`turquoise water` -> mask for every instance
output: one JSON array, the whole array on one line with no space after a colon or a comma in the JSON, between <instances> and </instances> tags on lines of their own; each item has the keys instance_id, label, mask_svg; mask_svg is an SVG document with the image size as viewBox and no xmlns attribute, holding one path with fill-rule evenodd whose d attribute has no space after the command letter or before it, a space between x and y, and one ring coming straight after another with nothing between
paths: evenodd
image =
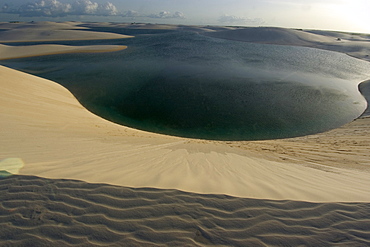
<instances>
[{"instance_id":1,"label":"turquoise water","mask_svg":"<svg viewBox=\"0 0 370 247\"><path fill-rule=\"evenodd\" d=\"M358 117L365 111L367 103L358 90L358 83L370 79L370 64L343 54L308 48L245 43L212 38L193 33L183 32L165 33L139 36L135 38L115 41L99 41L127 45L128 49L119 52L92 54L67 54L3 61L2 64L53 80L67 87L87 109L104 118L123 125L148 131L184 137L221 140L255 140L283 138L312 134L336 128Z\"/></svg>"}]
</instances>

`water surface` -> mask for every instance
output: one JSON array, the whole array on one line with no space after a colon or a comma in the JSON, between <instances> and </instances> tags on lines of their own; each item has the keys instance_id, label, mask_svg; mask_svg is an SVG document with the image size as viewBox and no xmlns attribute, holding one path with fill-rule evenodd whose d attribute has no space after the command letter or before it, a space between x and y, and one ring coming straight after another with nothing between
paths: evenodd
<instances>
[{"instance_id":1,"label":"water surface","mask_svg":"<svg viewBox=\"0 0 370 247\"><path fill-rule=\"evenodd\" d=\"M84 41L84 43L119 44L128 45L128 49L112 53L56 55L3 61L2 64L53 80L67 87L87 109L104 118L123 125L148 131L185 137L221 140L254 140L284 138L312 134L336 128L360 116L368 104L358 90L358 83L370 79L370 65L366 62L339 53L309 48L246 43L212 38L189 32L169 32L149 35L142 35L132 39L109 41Z\"/></svg>"}]
</instances>

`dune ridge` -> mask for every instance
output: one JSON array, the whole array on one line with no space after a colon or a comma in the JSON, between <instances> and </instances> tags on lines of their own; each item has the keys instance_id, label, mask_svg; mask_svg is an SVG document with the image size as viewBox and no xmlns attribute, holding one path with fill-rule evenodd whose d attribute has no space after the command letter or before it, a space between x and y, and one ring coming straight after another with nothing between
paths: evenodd
<instances>
[{"instance_id":1,"label":"dune ridge","mask_svg":"<svg viewBox=\"0 0 370 247\"><path fill-rule=\"evenodd\" d=\"M281 28L271 27L249 27L245 28L239 28L231 30L226 30L215 32L203 32L204 35L217 38L246 42L282 45L288 45L309 47L339 52L347 54L353 57L365 60L370 62L370 49L369 36L358 34L352 34L337 32L321 31L301 30Z\"/></svg>"},{"instance_id":2,"label":"dune ridge","mask_svg":"<svg viewBox=\"0 0 370 247\"><path fill-rule=\"evenodd\" d=\"M54 55L58 54L79 53L92 53L111 52L123 50L127 48L127 46L115 45L101 45L79 46L53 45L42 45L20 46L9 46L0 44L0 60L5 60L10 59L32 57L37 56Z\"/></svg>"},{"instance_id":3,"label":"dune ridge","mask_svg":"<svg viewBox=\"0 0 370 247\"><path fill-rule=\"evenodd\" d=\"M0 23L0 28L2 31L0 34L0 60L50 55L73 53L88 53L111 52L122 50L127 48L127 46L121 45L99 45L77 46L53 44L23 45L11 46L13 45L4 45L19 42L67 41L78 40L90 40L113 39L119 39L132 38L132 36L106 32L97 32L91 31L86 27L78 27L82 23L74 22L57 23L49 22L36 22L32 23Z\"/></svg>"},{"instance_id":4,"label":"dune ridge","mask_svg":"<svg viewBox=\"0 0 370 247\"><path fill-rule=\"evenodd\" d=\"M0 246L7 246L366 246L370 246L370 155L370 116L362 117L340 128L324 133L303 137L277 140L246 142L219 142L180 138L145 132L117 125L100 118L87 111L67 89L51 81L0 66ZM9 40L43 40L48 32L39 32L33 37L27 32L20 34L32 25L45 31L49 28L60 31L51 32L57 40L61 34L73 28L81 34L91 32L79 23L29 23L7 24L1 26ZM342 42L335 40L341 52L351 51L366 60L368 38L344 34ZM238 30L239 28L210 27L160 26L140 24L139 28L183 29L201 33ZM99 26L121 27L120 24L107 23L95 24L89 23L89 27ZM368 83L362 83L360 87L368 101ZM312 32L316 34L336 38L337 33ZM14 31L12 36L11 28L24 25L22 32ZM100 38L117 36L100 33ZM329 49L330 42L322 47ZM227 38L226 32L219 37Z\"/></svg>"},{"instance_id":5,"label":"dune ridge","mask_svg":"<svg viewBox=\"0 0 370 247\"><path fill-rule=\"evenodd\" d=\"M267 27L258 27L254 28L240 28L233 30L228 30L216 32L209 32L205 34L209 36L228 39L249 42L263 43L270 44L290 45L303 46L312 46L313 43L318 43L331 42L335 40L334 38L312 33L308 33L302 30L287 29L283 28Z\"/></svg>"},{"instance_id":6,"label":"dune ridge","mask_svg":"<svg viewBox=\"0 0 370 247\"><path fill-rule=\"evenodd\" d=\"M2 22L4 23L0 23L0 29L4 29L3 30L0 35L0 43L27 42L57 41L80 40L88 40L111 39L115 39L132 38L132 36L113 33L103 32L99 32L89 31L88 28L77 26L82 23L76 22L66 22L62 23L52 22L43 22L21 23L6 23Z\"/></svg>"},{"instance_id":7,"label":"dune ridge","mask_svg":"<svg viewBox=\"0 0 370 247\"><path fill-rule=\"evenodd\" d=\"M160 190L148 188L135 189L104 184L90 184L75 180L54 180L31 176L13 176L0 180L0 244L23 246L29 244L41 246L121 246L206 246L210 245L215 246L326 246L330 245L341 246L365 246L370 244L370 203L330 203L326 204L291 201L277 201L236 198L223 195L203 195L171 190Z\"/></svg>"},{"instance_id":8,"label":"dune ridge","mask_svg":"<svg viewBox=\"0 0 370 247\"><path fill-rule=\"evenodd\" d=\"M326 163L318 163L314 168L308 159L320 159L322 152L311 151L300 157L301 150L305 150L305 138L288 147L293 151L282 154L272 148L285 145L282 141L250 142L245 143L237 142L233 143L208 141L179 138L144 132L111 123L94 115L83 108L70 92L56 83L0 66L0 83L3 97L0 98L0 117L5 120L0 122L1 136L0 145L4 148L0 150L0 159L15 158L21 159L24 165L18 174L35 175L51 178L62 178L77 179L95 183L109 183L117 185L135 187L151 187L167 189L177 189L199 193L214 193L253 198L302 200L319 202L368 201L370 197L370 182L368 170L334 166L328 170ZM355 157L359 168L368 167L369 161L366 146L341 154L323 152L330 158L338 160ZM363 132L358 132L365 140L365 146L369 130L368 119L365 119ZM322 146L331 149L337 149L335 136ZM343 139L356 140L357 136L352 136L345 129ZM326 140L326 134L321 137Z\"/></svg>"}]
</instances>

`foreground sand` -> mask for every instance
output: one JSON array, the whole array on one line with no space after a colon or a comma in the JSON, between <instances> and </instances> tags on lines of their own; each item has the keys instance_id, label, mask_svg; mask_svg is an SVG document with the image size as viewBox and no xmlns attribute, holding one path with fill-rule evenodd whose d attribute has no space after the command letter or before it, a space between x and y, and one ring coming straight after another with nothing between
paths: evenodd
<instances>
[{"instance_id":1,"label":"foreground sand","mask_svg":"<svg viewBox=\"0 0 370 247\"><path fill-rule=\"evenodd\" d=\"M331 244L337 246L366 246L370 244L370 168L370 118L361 118L338 129L316 135L282 140L247 142L217 142L179 138L144 132L117 125L99 118L83 108L70 92L56 83L4 67L0 67L0 175L21 174L0 180L0 245L22 246L35 245L122 246L123 241L128 246L184 245L191 246L217 245L222 246L263 246L270 245L285 246L290 245L323 246ZM225 32L219 38L232 38L229 33L236 28L187 27L192 30L205 32L214 36L218 32ZM6 54L21 56L32 49L0 45L0 56ZM309 39L311 44L295 44L310 46L314 43L337 42L332 35L320 33L320 40ZM56 24L43 22L42 28L50 24L53 30L71 30L77 23ZM361 41L342 39L346 44L337 48L342 52ZM295 42L291 35L298 35L297 30L285 37L290 45ZM366 58L367 47L363 46L357 56ZM175 26L154 26L149 28L175 29ZM34 55L40 55L48 46L41 46ZM6 40L18 40L25 36L14 35ZM33 40L43 40L44 36L39 33ZM111 24L89 24L103 27ZM91 47L79 47L88 51ZM52 46L50 52L57 52ZM138 28L148 28L145 24ZM15 50L23 49L23 54ZM175 189L194 193L180 192ZM133 187L151 187L138 189Z\"/></svg>"},{"instance_id":2,"label":"foreground sand","mask_svg":"<svg viewBox=\"0 0 370 247\"><path fill-rule=\"evenodd\" d=\"M237 198L220 195L202 195L182 192L174 190L159 190L148 188L137 189L120 187L104 184L89 184L81 181L65 180L53 180L35 177L15 176L0 180L0 245L11 246L257 246L370 246L370 203L313 203L293 201L278 201Z\"/></svg>"}]
</instances>

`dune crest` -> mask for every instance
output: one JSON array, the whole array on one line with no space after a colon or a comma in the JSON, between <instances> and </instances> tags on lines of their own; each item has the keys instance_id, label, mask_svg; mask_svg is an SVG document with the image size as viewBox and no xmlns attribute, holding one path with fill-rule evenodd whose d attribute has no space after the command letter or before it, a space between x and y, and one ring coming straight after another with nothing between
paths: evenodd
<instances>
[{"instance_id":1,"label":"dune crest","mask_svg":"<svg viewBox=\"0 0 370 247\"><path fill-rule=\"evenodd\" d=\"M184 139L138 131L111 123L94 115L81 106L71 93L56 83L0 66L0 85L2 89L2 96L0 100L0 111L1 147L0 158L21 158L25 164L18 174L43 176L49 178L59 178L78 179L89 182L100 183L109 183L121 186L167 188L202 193L226 194L235 196L266 199L285 199L311 201L368 201L370 197L370 180L368 171L334 167L328 169L325 164L317 164L318 167L312 167L303 159L295 158L294 162L281 161L287 157L265 152L257 153L252 149L260 144L251 142L247 150L232 148L229 143ZM314 152L312 157L323 155ZM302 145L297 145L297 150L301 149Z\"/></svg>"},{"instance_id":2,"label":"dune crest","mask_svg":"<svg viewBox=\"0 0 370 247\"><path fill-rule=\"evenodd\" d=\"M370 246L370 124L369 107L360 118L339 128L324 133L294 138L262 141L209 141L176 137L144 132L109 122L86 110L71 92L57 83L8 68L0 65L0 246L11 246L329 246ZM184 32L184 38L191 32L199 38L219 43L237 43L218 39L231 39L249 42L287 45L286 50L299 48L290 45L305 46L337 51L369 61L370 47L369 36L365 35L323 31L310 31L275 28L255 28L108 23L50 22L33 23L0 23L0 54L0 58L46 55L50 52L73 52L112 51L125 46L91 46L77 47L57 45L25 46L10 47L7 42L78 40L126 38L125 34L144 35L154 43L150 34L170 34L175 30ZM349 67L340 70L341 77L351 77L360 90L369 103L368 69L359 76L359 69ZM47 71L67 66L57 59L54 69L43 65L37 68L21 68L25 71ZM71 77L61 74L68 80L78 74L83 74L78 64L72 64ZM84 65L92 75L104 79L98 71L85 62ZM2 62L14 67L23 60L9 60ZM313 60L318 66L329 65L334 59L324 62ZM95 61L100 67L102 56L97 56ZM145 61L150 50L145 48L143 52ZM136 66L127 56L127 66ZM180 45L177 50L188 52ZM111 58L111 68L117 61ZM164 43L160 43L155 47L156 51ZM213 37L198 36L202 33Z\"/></svg>"},{"instance_id":3,"label":"dune crest","mask_svg":"<svg viewBox=\"0 0 370 247\"><path fill-rule=\"evenodd\" d=\"M206 33L208 36L227 39L240 41L261 43L272 44L293 45L300 46L312 46L312 43L317 42L315 43L333 42L335 38L306 32L298 30L270 27L257 27L255 28L241 28L233 30L229 30L216 32L212 32Z\"/></svg>"},{"instance_id":4,"label":"dune crest","mask_svg":"<svg viewBox=\"0 0 370 247\"><path fill-rule=\"evenodd\" d=\"M0 60L1 60L30 57L37 56L53 55L57 54L78 53L93 53L110 52L119 51L127 48L127 46L113 45L101 45L79 46L53 45L43 45L21 46L9 46L0 44Z\"/></svg>"},{"instance_id":5,"label":"dune crest","mask_svg":"<svg viewBox=\"0 0 370 247\"><path fill-rule=\"evenodd\" d=\"M116 39L131 38L132 36L113 33L103 32L99 32L89 31L88 28L77 26L82 23L74 22L57 23L53 22L34 22L30 23L0 23L0 29L3 29L0 36L0 43L23 42L57 41L78 40L88 40L111 39Z\"/></svg>"},{"instance_id":6,"label":"dune crest","mask_svg":"<svg viewBox=\"0 0 370 247\"><path fill-rule=\"evenodd\" d=\"M301 30L281 28L271 27L249 27L245 28L239 28L232 30L226 30L215 32L204 32L203 34L211 37L232 40L246 42L282 45L288 45L310 47L326 50L335 51L348 54L348 55L365 60L370 61L370 49L369 36L358 34L352 34L337 32L321 31Z\"/></svg>"}]
</instances>

